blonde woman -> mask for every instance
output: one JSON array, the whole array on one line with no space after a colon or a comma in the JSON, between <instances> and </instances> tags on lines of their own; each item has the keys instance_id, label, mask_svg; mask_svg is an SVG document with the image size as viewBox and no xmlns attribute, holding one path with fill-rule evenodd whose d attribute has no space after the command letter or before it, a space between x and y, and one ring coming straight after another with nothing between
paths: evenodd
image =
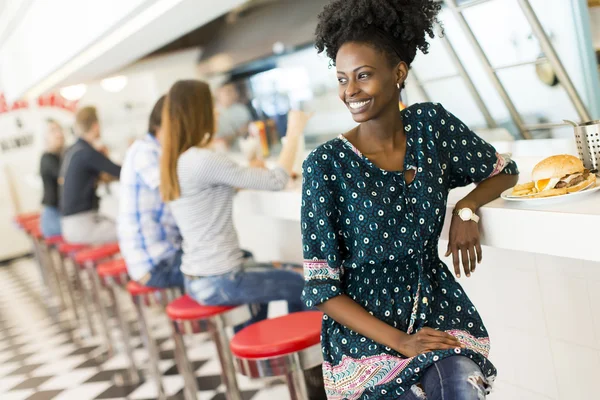
<instances>
[{"instance_id":1,"label":"blonde woman","mask_svg":"<svg viewBox=\"0 0 600 400\"><path fill-rule=\"evenodd\" d=\"M201 304L222 305L257 304L259 310L250 323L266 318L268 302L286 299L289 313L304 310L301 297L304 281L301 275L294 272L262 266L249 265L239 244L232 216L233 199L237 189L280 190L285 188L291 174L299 139L308 119L306 114L297 111L290 115L287 140L282 150L277 166L273 169L240 166L225 156L209 149L215 133L215 121L211 91L206 83L194 80L186 80L175 83L168 94L163 111L163 125L161 167L161 192L164 200L168 202L182 236L184 253L181 268L186 277L186 292Z\"/></svg>"},{"instance_id":2,"label":"blonde woman","mask_svg":"<svg viewBox=\"0 0 600 400\"><path fill-rule=\"evenodd\" d=\"M47 131L45 136L46 148L40 160L40 173L43 183L42 214L41 212L40 226L44 237L49 237L61 235L60 214L58 209L59 203L59 188L58 181L61 159L64 148L64 134L62 126L55 120L49 119L47 122Z\"/></svg>"}]
</instances>

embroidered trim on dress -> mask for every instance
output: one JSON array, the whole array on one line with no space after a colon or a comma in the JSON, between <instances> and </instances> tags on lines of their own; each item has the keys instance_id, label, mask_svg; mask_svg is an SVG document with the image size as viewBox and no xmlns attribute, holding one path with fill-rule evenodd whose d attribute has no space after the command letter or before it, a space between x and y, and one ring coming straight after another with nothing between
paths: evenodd
<instances>
[{"instance_id":1,"label":"embroidered trim on dress","mask_svg":"<svg viewBox=\"0 0 600 400\"><path fill-rule=\"evenodd\" d=\"M487 358L489 356L490 348L490 341L489 337L478 338L465 331L459 330L448 330L447 333L454 336L463 344L470 350L474 351L482 355Z\"/></svg>"},{"instance_id":2,"label":"embroidered trim on dress","mask_svg":"<svg viewBox=\"0 0 600 400\"><path fill-rule=\"evenodd\" d=\"M329 363L323 363L323 370L325 386L329 400L340 400L344 399L351 400L359 399L366 388L382 385L390 382L400 374L414 358L405 359L385 354L380 355L359 359L354 359L344 355L340 364L333 366Z\"/></svg>"},{"instance_id":3,"label":"embroidered trim on dress","mask_svg":"<svg viewBox=\"0 0 600 400\"><path fill-rule=\"evenodd\" d=\"M488 177L490 178L501 173L505 168L512 160L511 159L511 155L509 154L502 154L496 153L497 161L494 165L494 169L490 176Z\"/></svg>"},{"instance_id":4,"label":"embroidered trim on dress","mask_svg":"<svg viewBox=\"0 0 600 400\"><path fill-rule=\"evenodd\" d=\"M384 385L392 381L412 362L415 357L407 358L396 357L388 354L381 354L374 356L356 359L343 355L341 363L334 366L327 362L323 362L323 371L325 387L329 400L358 400L367 388ZM446 333L454 336L470 350L480 354L487 358L490 350L490 341L488 337L478 338L465 331L459 330L450 330ZM494 377L489 377L488 381L490 388Z\"/></svg>"},{"instance_id":5,"label":"embroidered trim on dress","mask_svg":"<svg viewBox=\"0 0 600 400\"><path fill-rule=\"evenodd\" d=\"M331 268L325 260L305 260L303 264L304 268L304 276L306 281L313 280L326 280L330 279L335 280L340 280L340 270Z\"/></svg>"}]
</instances>

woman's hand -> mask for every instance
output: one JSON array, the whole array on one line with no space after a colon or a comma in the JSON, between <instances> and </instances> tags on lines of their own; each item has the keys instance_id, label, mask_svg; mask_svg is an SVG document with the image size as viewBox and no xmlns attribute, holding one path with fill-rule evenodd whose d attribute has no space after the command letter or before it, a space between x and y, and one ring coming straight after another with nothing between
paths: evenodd
<instances>
[{"instance_id":1,"label":"woman's hand","mask_svg":"<svg viewBox=\"0 0 600 400\"><path fill-rule=\"evenodd\" d=\"M256 168L265 169L266 167L264 160L257 158L255 158L249 161L249 166L252 168Z\"/></svg>"},{"instance_id":2,"label":"woman's hand","mask_svg":"<svg viewBox=\"0 0 600 400\"><path fill-rule=\"evenodd\" d=\"M458 215L453 215L450 228L448 249L445 257L452 255L453 259L454 270L457 278L461 277L460 266L461 258L464 271L466 276L470 277L471 273L475 271L477 263L481 263L482 257L482 250L480 242L480 235L478 223L471 221L463 221Z\"/></svg>"},{"instance_id":3,"label":"woman's hand","mask_svg":"<svg viewBox=\"0 0 600 400\"><path fill-rule=\"evenodd\" d=\"M440 331L427 327L425 327L415 334L407 335L403 341L396 350L407 357L412 357L432 351L454 349L464 347L457 338L445 332Z\"/></svg>"}]
</instances>

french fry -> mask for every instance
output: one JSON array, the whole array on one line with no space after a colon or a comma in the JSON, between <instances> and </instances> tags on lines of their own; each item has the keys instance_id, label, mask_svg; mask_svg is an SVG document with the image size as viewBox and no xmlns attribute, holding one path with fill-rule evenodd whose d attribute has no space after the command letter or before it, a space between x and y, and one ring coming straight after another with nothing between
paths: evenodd
<instances>
[{"instance_id":1,"label":"french fry","mask_svg":"<svg viewBox=\"0 0 600 400\"><path fill-rule=\"evenodd\" d=\"M541 192L533 195L532 198L541 198L557 196L567 194L567 188L560 188L558 189L553 189Z\"/></svg>"},{"instance_id":2,"label":"french fry","mask_svg":"<svg viewBox=\"0 0 600 400\"><path fill-rule=\"evenodd\" d=\"M513 188L513 192L527 190L533 189L535 186L534 182L529 182L522 184L518 184Z\"/></svg>"},{"instance_id":3,"label":"french fry","mask_svg":"<svg viewBox=\"0 0 600 400\"><path fill-rule=\"evenodd\" d=\"M526 190L513 191L511 195L514 196L520 197L528 195L533 194L533 191L528 189Z\"/></svg>"}]
</instances>

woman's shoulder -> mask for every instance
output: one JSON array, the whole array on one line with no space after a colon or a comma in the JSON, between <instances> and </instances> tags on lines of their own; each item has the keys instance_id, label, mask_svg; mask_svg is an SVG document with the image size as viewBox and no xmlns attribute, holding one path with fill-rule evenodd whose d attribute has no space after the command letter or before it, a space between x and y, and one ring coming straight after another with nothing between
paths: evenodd
<instances>
[{"instance_id":1,"label":"woman's shoulder","mask_svg":"<svg viewBox=\"0 0 600 400\"><path fill-rule=\"evenodd\" d=\"M421 103L416 103L411 105L403 110L404 115L407 116L431 117L431 118L439 116L445 112L445 108L441 104L437 103L429 102L425 102Z\"/></svg>"},{"instance_id":2,"label":"woman's shoulder","mask_svg":"<svg viewBox=\"0 0 600 400\"><path fill-rule=\"evenodd\" d=\"M339 136L322 144L313 150L308 156L305 161L305 165L317 165L323 168L334 167L333 161L341 157L345 157L345 151Z\"/></svg>"}]
</instances>

